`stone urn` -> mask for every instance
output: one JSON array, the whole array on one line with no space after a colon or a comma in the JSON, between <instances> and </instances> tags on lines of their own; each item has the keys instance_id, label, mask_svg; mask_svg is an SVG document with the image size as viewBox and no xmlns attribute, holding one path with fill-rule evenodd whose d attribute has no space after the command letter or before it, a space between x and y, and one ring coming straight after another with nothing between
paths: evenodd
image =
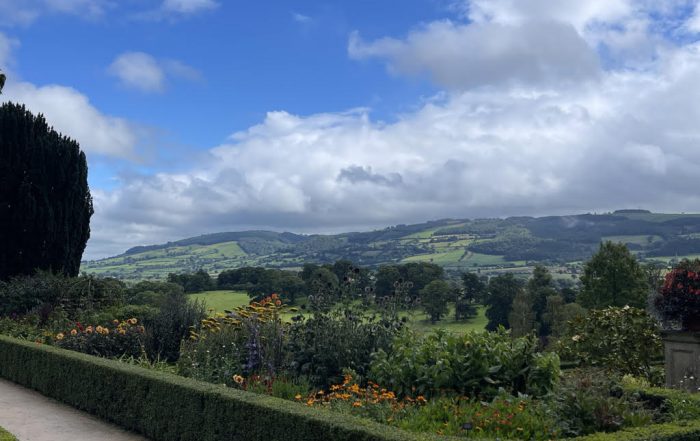
<instances>
[{"instance_id":1,"label":"stone urn","mask_svg":"<svg viewBox=\"0 0 700 441\"><path fill-rule=\"evenodd\" d=\"M661 335L664 343L664 348L666 379L666 387L681 389L692 393L696 393L700 392L700 382L698 378L700 374L700 331L693 331L684 330L682 331L662 331Z\"/></svg>"}]
</instances>

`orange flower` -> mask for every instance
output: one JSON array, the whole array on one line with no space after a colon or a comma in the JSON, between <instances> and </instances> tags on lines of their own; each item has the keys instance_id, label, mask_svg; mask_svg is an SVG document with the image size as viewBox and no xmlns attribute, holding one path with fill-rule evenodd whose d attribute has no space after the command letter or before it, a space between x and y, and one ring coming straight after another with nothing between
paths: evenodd
<instances>
[{"instance_id":1,"label":"orange flower","mask_svg":"<svg viewBox=\"0 0 700 441\"><path fill-rule=\"evenodd\" d=\"M76 336L78 333L76 329L72 329L70 332L70 333L72 336Z\"/></svg>"},{"instance_id":2,"label":"orange flower","mask_svg":"<svg viewBox=\"0 0 700 441\"><path fill-rule=\"evenodd\" d=\"M234 382L238 384L242 384L244 382L244 378L240 375L235 375L231 378L233 378Z\"/></svg>"},{"instance_id":3,"label":"orange flower","mask_svg":"<svg viewBox=\"0 0 700 441\"><path fill-rule=\"evenodd\" d=\"M362 403L360 401L356 401L354 402L353 402L352 406L355 407L362 407Z\"/></svg>"}]
</instances>

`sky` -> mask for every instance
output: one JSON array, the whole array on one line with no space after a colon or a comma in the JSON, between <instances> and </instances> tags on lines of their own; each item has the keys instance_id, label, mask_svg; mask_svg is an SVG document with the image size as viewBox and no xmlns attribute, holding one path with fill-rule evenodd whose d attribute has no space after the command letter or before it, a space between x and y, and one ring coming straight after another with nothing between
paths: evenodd
<instances>
[{"instance_id":1,"label":"sky","mask_svg":"<svg viewBox=\"0 0 700 441\"><path fill-rule=\"evenodd\" d=\"M700 208L700 0L357 0L353 1L95 0L0 0L0 67L9 77L0 100L24 103L33 112L42 113L56 130L77 140L88 157L89 181L95 208L85 260L116 255L135 245L153 244L213 232L259 229L304 233L354 231L436 219L583 213L634 207L669 212L697 212Z\"/></svg>"}]
</instances>

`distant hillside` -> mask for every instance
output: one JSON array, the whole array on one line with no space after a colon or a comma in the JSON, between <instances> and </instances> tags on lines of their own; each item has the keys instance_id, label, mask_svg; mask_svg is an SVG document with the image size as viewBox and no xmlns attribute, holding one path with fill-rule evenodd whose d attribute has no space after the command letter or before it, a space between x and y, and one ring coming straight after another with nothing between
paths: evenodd
<instances>
[{"instance_id":1,"label":"distant hillside","mask_svg":"<svg viewBox=\"0 0 700 441\"><path fill-rule=\"evenodd\" d=\"M212 273L243 266L259 266L283 268L299 268L304 262L324 263L346 258L364 266L376 266L387 263L414 261L430 261L444 266L449 270L519 268L536 262L551 265L563 265L588 259L603 240L623 242L642 259L668 260L683 256L700 255L700 214L665 214L633 209L604 214L584 214L567 216L527 217L514 217L503 219L446 219L410 225L397 225L381 230L330 235L303 235L265 231L225 232L194 237L164 244L134 247L119 256L83 263L81 271L130 279L163 279L171 272L185 272L204 269Z\"/></svg>"}]
</instances>

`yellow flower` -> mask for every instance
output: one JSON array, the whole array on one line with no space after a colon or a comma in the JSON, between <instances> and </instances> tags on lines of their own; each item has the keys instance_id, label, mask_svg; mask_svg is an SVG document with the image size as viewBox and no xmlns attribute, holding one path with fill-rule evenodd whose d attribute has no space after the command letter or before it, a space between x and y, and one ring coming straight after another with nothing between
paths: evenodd
<instances>
[{"instance_id":1,"label":"yellow flower","mask_svg":"<svg viewBox=\"0 0 700 441\"><path fill-rule=\"evenodd\" d=\"M76 329L72 329L70 332L70 333L72 336L76 336L78 333Z\"/></svg>"},{"instance_id":2,"label":"yellow flower","mask_svg":"<svg viewBox=\"0 0 700 441\"><path fill-rule=\"evenodd\" d=\"M296 396L295 394L295 398L296 400L300 400L302 399L302 395L298 394Z\"/></svg>"},{"instance_id":3,"label":"yellow flower","mask_svg":"<svg viewBox=\"0 0 700 441\"><path fill-rule=\"evenodd\" d=\"M93 333L93 328L92 326L88 326L85 331L85 332L89 334Z\"/></svg>"},{"instance_id":4,"label":"yellow flower","mask_svg":"<svg viewBox=\"0 0 700 441\"><path fill-rule=\"evenodd\" d=\"M240 375L234 375L233 378L234 382L238 384L242 384L244 382L244 378Z\"/></svg>"},{"instance_id":5,"label":"yellow flower","mask_svg":"<svg viewBox=\"0 0 700 441\"><path fill-rule=\"evenodd\" d=\"M132 325L136 325L138 322L139 321L135 318L132 318L128 320L128 323Z\"/></svg>"},{"instance_id":6,"label":"yellow flower","mask_svg":"<svg viewBox=\"0 0 700 441\"><path fill-rule=\"evenodd\" d=\"M119 324L119 320L115 319L111 322L115 325L118 325Z\"/></svg>"},{"instance_id":7,"label":"yellow flower","mask_svg":"<svg viewBox=\"0 0 700 441\"><path fill-rule=\"evenodd\" d=\"M56 336L56 340L62 340L64 338L64 334L62 333L58 333Z\"/></svg>"}]
</instances>

